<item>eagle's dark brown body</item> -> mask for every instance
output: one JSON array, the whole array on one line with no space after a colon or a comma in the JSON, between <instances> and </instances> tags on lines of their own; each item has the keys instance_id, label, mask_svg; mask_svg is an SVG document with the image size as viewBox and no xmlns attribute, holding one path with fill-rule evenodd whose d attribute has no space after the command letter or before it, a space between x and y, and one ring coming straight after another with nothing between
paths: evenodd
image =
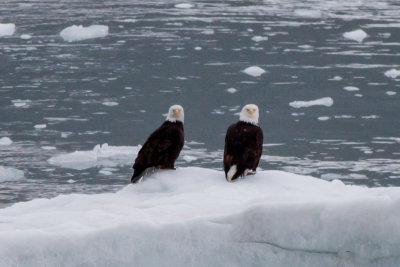
<instances>
[{"instance_id":1,"label":"eagle's dark brown body","mask_svg":"<svg viewBox=\"0 0 400 267\"><path fill-rule=\"evenodd\" d=\"M262 154L263 134L262 129L258 126L247 122L239 121L228 128L225 140L224 157L223 161L225 174L228 180L228 173L232 166L236 164L236 171L230 180L232 181L243 175L246 169L255 171L259 163Z\"/></svg>"},{"instance_id":2,"label":"eagle's dark brown body","mask_svg":"<svg viewBox=\"0 0 400 267\"><path fill-rule=\"evenodd\" d=\"M137 183L143 175L146 169L153 167L165 169L174 169L174 164L180 153L184 144L184 132L183 123L179 121L174 122L166 121L150 135L139 152L133 166L134 173L131 179L131 183Z\"/></svg>"}]
</instances>

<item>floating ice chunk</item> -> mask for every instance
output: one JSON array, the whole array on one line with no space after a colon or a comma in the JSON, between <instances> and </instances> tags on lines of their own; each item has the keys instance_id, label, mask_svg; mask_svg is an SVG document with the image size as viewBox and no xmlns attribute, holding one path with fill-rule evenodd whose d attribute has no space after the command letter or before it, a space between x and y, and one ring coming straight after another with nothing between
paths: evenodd
<instances>
[{"instance_id":1,"label":"floating ice chunk","mask_svg":"<svg viewBox=\"0 0 400 267\"><path fill-rule=\"evenodd\" d=\"M263 69L257 66L252 66L250 67L249 67L243 70L243 72L249 75L254 77L258 77L267 72Z\"/></svg>"},{"instance_id":2,"label":"floating ice chunk","mask_svg":"<svg viewBox=\"0 0 400 267\"><path fill-rule=\"evenodd\" d=\"M99 172L100 174L107 175L111 175L112 173L113 172L105 168L103 170L102 168Z\"/></svg>"},{"instance_id":3,"label":"floating ice chunk","mask_svg":"<svg viewBox=\"0 0 400 267\"><path fill-rule=\"evenodd\" d=\"M31 39L31 35L27 34L23 34L19 37L22 39L27 40Z\"/></svg>"},{"instance_id":4,"label":"floating ice chunk","mask_svg":"<svg viewBox=\"0 0 400 267\"><path fill-rule=\"evenodd\" d=\"M317 120L321 121L325 121L330 120L330 117L328 116L322 116L317 118L319 119Z\"/></svg>"},{"instance_id":5,"label":"floating ice chunk","mask_svg":"<svg viewBox=\"0 0 400 267\"><path fill-rule=\"evenodd\" d=\"M12 181L16 181L20 180L24 178L24 172L20 170L14 168L8 167L4 167L0 166L0 182Z\"/></svg>"},{"instance_id":6,"label":"floating ice chunk","mask_svg":"<svg viewBox=\"0 0 400 267\"><path fill-rule=\"evenodd\" d=\"M226 91L232 94L237 92L237 89L233 88L228 88Z\"/></svg>"},{"instance_id":7,"label":"floating ice chunk","mask_svg":"<svg viewBox=\"0 0 400 267\"><path fill-rule=\"evenodd\" d=\"M176 3L175 8L185 9L189 9L194 7L194 5L189 3L179 3L181 4L177 4Z\"/></svg>"},{"instance_id":8,"label":"floating ice chunk","mask_svg":"<svg viewBox=\"0 0 400 267\"><path fill-rule=\"evenodd\" d=\"M359 91L359 88L352 86L347 86L343 88L345 89L343 90L350 91Z\"/></svg>"},{"instance_id":9,"label":"floating ice chunk","mask_svg":"<svg viewBox=\"0 0 400 267\"><path fill-rule=\"evenodd\" d=\"M0 139L0 146L8 146L12 144L14 142L8 137L3 137L1 138Z\"/></svg>"},{"instance_id":10,"label":"floating ice chunk","mask_svg":"<svg viewBox=\"0 0 400 267\"><path fill-rule=\"evenodd\" d=\"M28 107L31 102L31 100L27 100L15 99L17 100L12 100L13 105L16 107Z\"/></svg>"},{"instance_id":11,"label":"floating ice chunk","mask_svg":"<svg viewBox=\"0 0 400 267\"><path fill-rule=\"evenodd\" d=\"M362 116L362 119L377 119L381 117L377 115L368 115L366 116Z\"/></svg>"},{"instance_id":12,"label":"floating ice chunk","mask_svg":"<svg viewBox=\"0 0 400 267\"><path fill-rule=\"evenodd\" d=\"M250 39L255 42L267 41L268 39L268 37L264 36L255 36Z\"/></svg>"},{"instance_id":13,"label":"floating ice chunk","mask_svg":"<svg viewBox=\"0 0 400 267\"><path fill-rule=\"evenodd\" d=\"M69 183L75 183L76 181L77 180L70 179L66 181Z\"/></svg>"},{"instance_id":14,"label":"floating ice chunk","mask_svg":"<svg viewBox=\"0 0 400 267\"><path fill-rule=\"evenodd\" d=\"M52 146L41 146L41 149L46 150L56 150L56 147Z\"/></svg>"},{"instance_id":15,"label":"floating ice chunk","mask_svg":"<svg viewBox=\"0 0 400 267\"><path fill-rule=\"evenodd\" d=\"M36 129L44 129L48 126L45 124L37 124L34 126L32 126Z\"/></svg>"},{"instance_id":16,"label":"floating ice chunk","mask_svg":"<svg viewBox=\"0 0 400 267\"><path fill-rule=\"evenodd\" d=\"M394 91L387 91L386 94L390 96L396 95L398 93Z\"/></svg>"},{"instance_id":17,"label":"floating ice chunk","mask_svg":"<svg viewBox=\"0 0 400 267\"><path fill-rule=\"evenodd\" d=\"M309 101L294 101L288 104L291 106L295 108L309 107L314 106L324 106L328 107L332 106L334 102L332 98L330 97L326 97L318 99Z\"/></svg>"},{"instance_id":18,"label":"floating ice chunk","mask_svg":"<svg viewBox=\"0 0 400 267\"><path fill-rule=\"evenodd\" d=\"M335 76L332 78L328 80L331 80L335 81L339 81L343 80L343 78L339 76Z\"/></svg>"},{"instance_id":19,"label":"floating ice chunk","mask_svg":"<svg viewBox=\"0 0 400 267\"><path fill-rule=\"evenodd\" d=\"M38 124L33 126L35 127L33 128L38 129L44 129L48 126L45 124Z\"/></svg>"},{"instance_id":20,"label":"floating ice chunk","mask_svg":"<svg viewBox=\"0 0 400 267\"><path fill-rule=\"evenodd\" d=\"M8 23L4 24L0 23L0 37L6 36L10 36L14 34L16 28L15 24L11 23Z\"/></svg>"},{"instance_id":21,"label":"floating ice chunk","mask_svg":"<svg viewBox=\"0 0 400 267\"><path fill-rule=\"evenodd\" d=\"M400 70L392 69L387 71L383 74L387 77L395 79L399 76L400 76Z\"/></svg>"},{"instance_id":22,"label":"floating ice chunk","mask_svg":"<svg viewBox=\"0 0 400 267\"><path fill-rule=\"evenodd\" d=\"M120 105L118 104L120 103L111 101L108 101L101 103L106 106L115 106Z\"/></svg>"},{"instance_id":23,"label":"floating ice chunk","mask_svg":"<svg viewBox=\"0 0 400 267\"><path fill-rule=\"evenodd\" d=\"M202 50L202 47L197 46L193 48L195 49L193 50L200 51Z\"/></svg>"},{"instance_id":24,"label":"floating ice chunk","mask_svg":"<svg viewBox=\"0 0 400 267\"><path fill-rule=\"evenodd\" d=\"M70 153L51 157L48 161L48 163L64 168L68 168L72 169L81 170L97 166L116 166L122 164L124 165L132 163L132 162L140 148L140 146L110 146L106 143L102 145L96 145L93 150L85 151L77 151Z\"/></svg>"},{"instance_id":25,"label":"floating ice chunk","mask_svg":"<svg viewBox=\"0 0 400 267\"><path fill-rule=\"evenodd\" d=\"M151 266L207 266L397 266L400 260L400 232L392 229L398 229L400 224L400 187L378 188L369 188L357 186L348 186L337 180L330 182L308 176L297 175L279 171L262 171L234 183L226 183L224 172L194 167L160 172L147 176L140 184L130 185L115 193L61 195L51 199L38 199L17 204L0 210L0 266L75 266L79 265L104 266Z\"/></svg>"},{"instance_id":26,"label":"floating ice chunk","mask_svg":"<svg viewBox=\"0 0 400 267\"><path fill-rule=\"evenodd\" d=\"M191 162L197 160L198 158L194 156L188 155L184 155L183 158L183 160L187 162Z\"/></svg>"},{"instance_id":27,"label":"floating ice chunk","mask_svg":"<svg viewBox=\"0 0 400 267\"><path fill-rule=\"evenodd\" d=\"M66 41L71 42L84 40L89 39L104 37L108 35L109 30L108 26L102 25L92 25L88 27L83 27L82 25L76 26L78 25L75 25L68 27L63 30L60 32L60 36Z\"/></svg>"},{"instance_id":28,"label":"floating ice chunk","mask_svg":"<svg viewBox=\"0 0 400 267\"><path fill-rule=\"evenodd\" d=\"M368 36L366 32L361 29L360 29L349 32L345 32L343 35L344 38L356 41L360 43Z\"/></svg>"},{"instance_id":29,"label":"floating ice chunk","mask_svg":"<svg viewBox=\"0 0 400 267\"><path fill-rule=\"evenodd\" d=\"M321 18L323 14L320 10L302 9L297 9L294 11L294 15L299 17L306 18Z\"/></svg>"}]
</instances>

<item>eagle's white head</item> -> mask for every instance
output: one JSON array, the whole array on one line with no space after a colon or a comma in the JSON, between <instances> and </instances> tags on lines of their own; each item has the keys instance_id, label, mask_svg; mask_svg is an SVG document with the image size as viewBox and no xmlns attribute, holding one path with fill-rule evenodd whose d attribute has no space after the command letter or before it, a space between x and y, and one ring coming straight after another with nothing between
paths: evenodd
<instances>
[{"instance_id":1,"label":"eagle's white head","mask_svg":"<svg viewBox=\"0 0 400 267\"><path fill-rule=\"evenodd\" d=\"M240 113L240 121L246 122L249 123L256 125L258 124L259 114L259 110L257 105L253 104L246 104L242 109Z\"/></svg>"},{"instance_id":2,"label":"eagle's white head","mask_svg":"<svg viewBox=\"0 0 400 267\"><path fill-rule=\"evenodd\" d=\"M184 110L182 106L178 105L174 105L170 107L168 113L166 120L172 122L174 122L179 121L183 123L184 121Z\"/></svg>"}]
</instances>

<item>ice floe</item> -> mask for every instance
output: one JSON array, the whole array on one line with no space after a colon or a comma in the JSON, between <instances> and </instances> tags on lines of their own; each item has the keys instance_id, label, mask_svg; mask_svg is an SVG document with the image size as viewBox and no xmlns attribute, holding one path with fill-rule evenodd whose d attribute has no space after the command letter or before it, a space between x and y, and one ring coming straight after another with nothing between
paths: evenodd
<instances>
[{"instance_id":1,"label":"ice floe","mask_svg":"<svg viewBox=\"0 0 400 267\"><path fill-rule=\"evenodd\" d=\"M0 37L6 36L10 36L14 34L16 28L15 24L11 23L0 23Z\"/></svg>"},{"instance_id":2,"label":"ice floe","mask_svg":"<svg viewBox=\"0 0 400 267\"><path fill-rule=\"evenodd\" d=\"M0 210L0 266L79 266L83 265L100 266L249 266L396 266L400 260L400 232L395 230L400 227L400 188L369 188L345 185L339 180L329 181L278 171L260 171L255 175L234 183L227 183L222 171L191 167L152 174L139 184L129 185L116 193L63 195L50 199L39 199L14 205Z\"/></svg>"},{"instance_id":3,"label":"ice floe","mask_svg":"<svg viewBox=\"0 0 400 267\"><path fill-rule=\"evenodd\" d=\"M296 108L308 107L315 106L324 106L328 107L332 106L334 102L332 98L330 97L326 97L318 99L309 101L294 101L289 103L290 106Z\"/></svg>"},{"instance_id":4,"label":"ice floe","mask_svg":"<svg viewBox=\"0 0 400 267\"><path fill-rule=\"evenodd\" d=\"M108 167L117 166L121 164L126 165L124 164L132 163L140 148L140 146L110 146L106 143L102 145L98 144L92 150L84 151L77 151L70 153L58 155L51 157L48 161L48 163L64 168L68 168L72 169L81 170L97 166L103 166Z\"/></svg>"},{"instance_id":5,"label":"ice floe","mask_svg":"<svg viewBox=\"0 0 400 267\"><path fill-rule=\"evenodd\" d=\"M45 124L38 124L33 126L35 127L33 128L38 129L43 129L47 128L47 125Z\"/></svg>"},{"instance_id":6,"label":"ice floe","mask_svg":"<svg viewBox=\"0 0 400 267\"><path fill-rule=\"evenodd\" d=\"M109 107L113 106L116 106L120 104L117 102L111 101L108 101L101 103L106 106L111 106Z\"/></svg>"},{"instance_id":7,"label":"ice floe","mask_svg":"<svg viewBox=\"0 0 400 267\"><path fill-rule=\"evenodd\" d=\"M14 142L8 137L3 137L1 138L0 139L0 146L8 146L12 144Z\"/></svg>"},{"instance_id":8,"label":"ice floe","mask_svg":"<svg viewBox=\"0 0 400 267\"><path fill-rule=\"evenodd\" d=\"M252 41L257 42L267 41L268 39L268 37L264 36L255 36L251 38Z\"/></svg>"},{"instance_id":9,"label":"ice floe","mask_svg":"<svg viewBox=\"0 0 400 267\"><path fill-rule=\"evenodd\" d=\"M250 67L249 67L243 70L243 72L249 75L254 77L258 77L267 72L263 69L257 66L252 66Z\"/></svg>"},{"instance_id":10,"label":"ice floe","mask_svg":"<svg viewBox=\"0 0 400 267\"><path fill-rule=\"evenodd\" d=\"M108 35L109 27L104 25L92 25L87 27L83 27L82 25L74 25L63 29L60 33L60 35L64 40L69 42L80 41L88 39L99 38L104 37Z\"/></svg>"},{"instance_id":11,"label":"ice floe","mask_svg":"<svg viewBox=\"0 0 400 267\"><path fill-rule=\"evenodd\" d=\"M366 32L361 29L360 29L349 32L345 32L343 35L344 38L356 41L360 43L368 36Z\"/></svg>"},{"instance_id":12,"label":"ice floe","mask_svg":"<svg viewBox=\"0 0 400 267\"><path fill-rule=\"evenodd\" d=\"M358 87L350 86L345 86L343 89L347 91L359 91L359 88Z\"/></svg>"},{"instance_id":13,"label":"ice floe","mask_svg":"<svg viewBox=\"0 0 400 267\"><path fill-rule=\"evenodd\" d=\"M395 79L399 76L400 76L400 70L392 69L387 71L383 74L387 77Z\"/></svg>"},{"instance_id":14,"label":"ice floe","mask_svg":"<svg viewBox=\"0 0 400 267\"><path fill-rule=\"evenodd\" d=\"M174 4L176 5L173 7L177 8L184 9L189 9L194 7L194 5L189 3L182 3L178 4Z\"/></svg>"},{"instance_id":15,"label":"ice floe","mask_svg":"<svg viewBox=\"0 0 400 267\"><path fill-rule=\"evenodd\" d=\"M16 181L20 180L24 178L24 172L15 168L7 167L0 166L0 182L12 181Z\"/></svg>"},{"instance_id":16,"label":"ice floe","mask_svg":"<svg viewBox=\"0 0 400 267\"><path fill-rule=\"evenodd\" d=\"M398 93L394 91L386 91L386 94L390 96L396 95Z\"/></svg>"},{"instance_id":17,"label":"ice floe","mask_svg":"<svg viewBox=\"0 0 400 267\"><path fill-rule=\"evenodd\" d=\"M237 92L237 89L233 88L228 88L226 91L232 94L233 94Z\"/></svg>"},{"instance_id":18,"label":"ice floe","mask_svg":"<svg viewBox=\"0 0 400 267\"><path fill-rule=\"evenodd\" d=\"M19 37L22 39L27 40L31 39L31 35L27 34L23 34Z\"/></svg>"},{"instance_id":19,"label":"ice floe","mask_svg":"<svg viewBox=\"0 0 400 267\"><path fill-rule=\"evenodd\" d=\"M321 18L323 14L320 10L304 9L297 9L293 11L294 15L299 17L306 18L315 18L313 19Z\"/></svg>"}]
</instances>

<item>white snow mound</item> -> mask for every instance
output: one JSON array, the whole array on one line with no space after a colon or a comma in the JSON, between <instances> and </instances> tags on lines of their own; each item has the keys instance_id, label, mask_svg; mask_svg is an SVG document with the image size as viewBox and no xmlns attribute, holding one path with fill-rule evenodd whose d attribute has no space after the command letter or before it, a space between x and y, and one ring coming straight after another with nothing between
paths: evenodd
<instances>
[{"instance_id":1,"label":"white snow mound","mask_svg":"<svg viewBox=\"0 0 400 267\"><path fill-rule=\"evenodd\" d=\"M289 103L290 106L296 108L308 107L315 106L324 106L329 107L333 105L333 99L330 97L325 97L319 99L308 101L294 101Z\"/></svg>"},{"instance_id":2,"label":"white snow mound","mask_svg":"<svg viewBox=\"0 0 400 267\"><path fill-rule=\"evenodd\" d=\"M64 168L68 168L72 169L81 170L97 166L105 166L109 167L116 166L121 164L124 165L133 162L134 158L137 154L141 147L139 146L110 146L106 143L102 145L98 144L92 150L86 151L76 151L71 153L54 156L49 159L48 163Z\"/></svg>"},{"instance_id":3,"label":"white snow mound","mask_svg":"<svg viewBox=\"0 0 400 267\"><path fill-rule=\"evenodd\" d=\"M10 36L14 34L16 28L15 24L11 23L8 23L4 24L0 23L0 37L6 36Z\"/></svg>"},{"instance_id":4,"label":"white snow mound","mask_svg":"<svg viewBox=\"0 0 400 267\"><path fill-rule=\"evenodd\" d=\"M263 69L257 66L252 66L250 67L249 67L243 70L243 72L249 75L254 77L258 77L267 72Z\"/></svg>"},{"instance_id":5,"label":"white snow mound","mask_svg":"<svg viewBox=\"0 0 400 267\"><path fill-rule=\"evenodd\" d=\"M360 29L349 32L345 32L343 35L344 38L356 41L360 43L368 36L366 32Z\"/></svg>"},{"instance_id":6,"label":"white snow mound","mask_svg":"<svg viewBox=\"0 0 400 267\"><path fill-rule=\"evenodd\" d=\"M93 25L86 27L81 26L83 25L76 26L78 25L74 25L64 29L60 32L60 36L66 41L71 42L84 40L88 39L99 38L104 37L108 35L109 27L104 25Z\"/></svg>"},{"instance_id":7,"label":"white snow mound","mask_svg":"<svg viewBox=\"0 0 400 267\"><path fill-rule=\"evenodd\" d=\"M387 77L395 79L399 76L400 76L400 70L392 69L387 71L383 74Z\"/></svg>"},{"instance_id":8,"label":"white snow mound","mask_svg":"<svg viewBox=\"0 0 400 267\"><path fill-rule=\"evenodd\" d=\"M8 146L12 144L14 142L8 137L3 137L1 138L0 139L0 146Z\"/></svg>"},{"instance_id":9,"label":"white snow mound","mask_svg":"<svg viewBox=\"0 0 400 267\"><path fill-rule=\"evenodd\" d=\"M0 182L12 181L16 181L24 178L24 172L20 170L14 168L8 167L4 167L0 166ZM0 217L0 225L1 223L1 215ZM1 267L1 263L0 265Z\"/></svg>"},{"instance_id":10,"label":"white snow mound","mask_svg":"<svg viewBox=\"0 0 400 267\"><path fill-rule=\"evenodd\" d=\"M221 171L192 167L156 173L148 177L141 183L127 186L119 192L90 195L79 194L63 195L50 199L39 199L14 205L0 210L0 266L203 266L396 266L400 259L400 225L400 188L369 188L345 185L337 180L330 182L307 176L303 176L277 171L264 171L234 183L228 183Z\"/></svg>"}]
</instances>

